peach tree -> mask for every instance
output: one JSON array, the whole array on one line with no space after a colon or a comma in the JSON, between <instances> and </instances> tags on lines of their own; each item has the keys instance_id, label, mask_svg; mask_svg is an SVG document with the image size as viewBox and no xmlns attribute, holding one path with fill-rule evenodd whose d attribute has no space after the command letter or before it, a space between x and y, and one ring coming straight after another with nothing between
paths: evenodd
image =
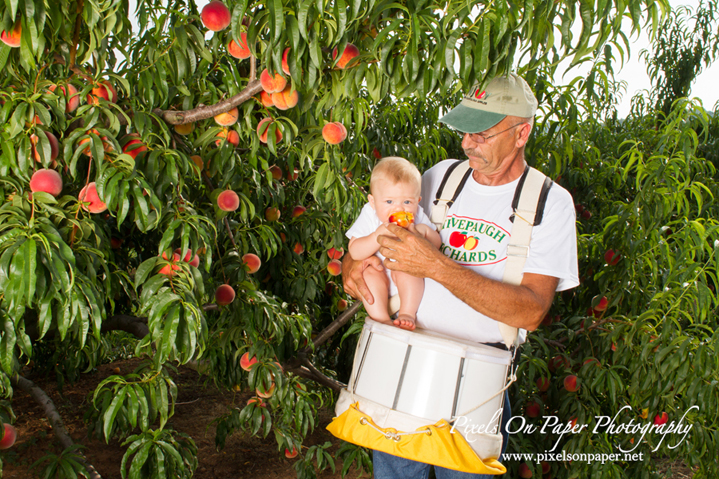
<instances>
[{"instance_id":1,"label":"peach tree","mask_svg":"<svg viewBox=\"0 0 719 479\"><path fill-rule=\"evenodd\" d=\"M54 374L60 385L110 359L119 340L143 363L131 374L111 376L99 384L89 400L89 429L106 440L118 438L128 447L121 465L122 477L191 477L197 464L196 447L191 437L167 427L177 395L172 369L184 364L211 378L221 389L253 392L253 400L217 419L217 446L233 433L273 434L280 451L299 452L298 475L312 477L314 468L335 467L325 445L302 448L303 439L315 425L318 408L328 404L346 376L357 322L347 326L359 303L340 313L343 294L336 264L346 243L343 234L365 200L368 171L379 156L402 153L423 168L458 152L458 138L435 124L440 110L456 102L460 90L517 65L537 86L565 58L574 65L594 61L596 77L611 74L611 59L627 47L627 30L656 25L668 7L666 1L590 2L408 2L279 0L196 3L192 1L60 1L9 0L0 5L0 113L2 152L0 163L0 384L7 399L18 386L45 404L57 438L68 453L52 460L96 478L100 474L77 453L53 405L27 375ZM366 453L346 446L345 466L368 463ZM544 101L565 101L562 92L546 91ZM593 91L590 84L581 84L578 95Z\"/></svg>"}]
</instances>

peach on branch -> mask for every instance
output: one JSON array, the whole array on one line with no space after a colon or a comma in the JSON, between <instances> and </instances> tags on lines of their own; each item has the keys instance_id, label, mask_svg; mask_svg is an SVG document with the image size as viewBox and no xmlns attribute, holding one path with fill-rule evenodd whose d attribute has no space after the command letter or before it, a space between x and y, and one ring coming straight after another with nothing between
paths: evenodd
<instances>
[{"instance_id":1,"label":"peach on branch","mask_svg":"<svg viewBox=\"0 0 719 479\"><path fill-rule=\"evenodd\" d=\"M4 30L0 33L0 40L4 43L10 47L15 48L20 46L22 31L21 21L17 20L14 25L12 29L9 33Z\"/></svg>"},{"instance_id":2,"label":"peach on branch","mask_svg":"<svg viewBox=\"0 0 719 479\"><path fill-rule=\"evenodd\" d=\"M348 43L345 48L336 65L338 69L343 69L347 68L348 64L359 55L359 50L354 44ZM338 52L336 46L333 50L332 55L333 60L335 60Z\"/></svg>"},{"instance_id":3,"label":"peach on branch","mask_svg":"<svg viewBox=\"0 0 719 479\"><path fill-rule=\"evenodd\" d=\"M221 113L215 116L214 119L217 124L221 126L230 126L236 123L238 119L239 112L237 107L236 107L226 112Z\"/></svg>"},{"instance_id":4,"label":"peach on branch","mask_svg":"<svg viewBox=\"0 0 719 479\"><path fill-rule=\"evenodd\" d=\"M531 469L528 465L527 463L521 463L518 470L519 474L519 477L523 479L528 479L532 477L533 473Z\"/></svg>"},{"instance_id":5,"label":"peach on branch","mask_svg":"<svg viewBox=\"0 0 719 479\"><path fill-rule=\"evenodd\" d=\"M78 196L78 201L82 202L82 208L91 213L100 213L107 210L107 205L100 199L97 191L95 182L91 182L82 188Z\"/></svg>"},{"instance_id":6,"label":"peach on branch","mask_svg":"<svg viewBox=\"0 0 719 479\"><path fill-rule=\"evenodd\" d=\"M142 141L138 139L133 139L127 142L123 148L123 153L130 155L135 160L139 154L148 150L146 145Z\"/></svg>"},{"instance_id":7,"label":"peach on branch","mask_svg":"<svg viewBox=\"0 0 719 479\"><path fill-rule=\"evenodd\" d=\"M274 165L269 168L269 170L272 174L272 176L274 180L278 180L282 179L283 173L281 168L277 165Z\"/></svg>"},{"instance_id":8,"label":"peach on branch","mask_svg":"<svg viewBox=\"0 0 719 479\"><path fill-rule=\"evenodd\" d=\"M47 138L50 145L50 160L54 162L59 154L59 142L56 136L52 132L46 131L45 134ZM30 140L32 144L33 154L36 162L40 162L42 161L40 153L38 150L37 145L40 140L37 134L33 133L30 137Z\"/></svg>"},{"instance_id":9,"label":"peach on branch","mask_svg":"<svg viewBox=\"0 0 719 479\"><path fill-rule=\"evenodd\" d=\"M285 457L289 459L291 459L297 456L298 454L297 448L295 447L294 446L291 452L289 449L285 449Z\"/></svg>"},{"instance_id":10,"label":"peach on branch","mask_svg":"<svg viewBox=\"0 0 719 479\"><path fill-rule=\"evenodd\" d=\"M283 72L287 75L290 75L290 71L288 63L288 56L291 49L288 46L283 52L282 61L281 63Z\"/></svg>"},{"instance_id":11,"label":"peach on branch","mask_svg":"<svg viewBox=\"0 0 719 479\"><path fill-rule=\"evenodd\" d=\"M269 388L265 389L265 388L261 386L261 387L256 389L256 395L261 398L270 398L273 394L276 388L276 386L274 382L272 382Z\"/></svg>"},{"instance_id":12,"label":"peach on branch","mask_svg":"<svg viewBox=\"0 0 719 479\"><path fill-rule=\"evenodd\" d=\"M194 129L194 123L184 123L186 124L174 125L174 130L179 134L184 136L188 136Z\"/></svg>"},{"instance_id":13,"label":"peach on branch","mask_svg":"<svg viewBox=\"0 0 719 479\"><path fill-rule=\"evenodd\" d=\"M63 95L66 96L66 113L70 113L74 111L79 107L80 101L80 97L77 88L73 85L69 83L65 86L60 85L59 88ZM49 89L51 92L55 92L57 85L51 85Z\"/></svg>"},{"instance_id":14,"label":"peach on branch","mask_svg":"<svg viewBox=\"0 0 719 479\"><path fill-rule=\"evenodd\" d=\"M200 260L199 255L195 254L193 258L192 253L188 248L186 255L182 260L192 266L197 267L199 266ZM178 248L174 250L174 253L180 255L178 256L182 256L181 254L181 250L182 249Z\"/></svg>"},{"instance_id":15,"label":"peach on branch","mask_svg":"<svg viewBox=\"0 0 719 479\"><path fill-rule=\"evenodd\" d=\"M218 287L215 292L215 300L217 305L223 306L231 304L235 298L235 291L231 286L227 284L223 284Z\"/></svg>"},{"instance_id":16,"label":"peach on branch","mask_svg":"<svg viewBox=\"0 0 719 479\"><path fill-rule=\"evenodd\" d=\"M348 303L345 299L340 299L337 303L337 310L340 312L344 311L347 309Z\"/></svg>"},{"instance_id":17,"label":"peach on branch","mask_svg":"<svg viewBox=\"0 0 719 479\"><path fill-rule=\"evenodd\" d=\"M259 398L253 397L254 398L249 398L247 401L247 405L254 404L256 404L258 408L259 407L266 407L266 403Z\"/></svg>"},{"instance_id":18,"label":"peach on branch","mask_svg":"<svg viewBox=\"0 0 719 479\"><path fill-rule=\"evenodd\" d=\"M287 80L278 73L275 73L273 77L266 68L264 69L260 75L260 82L262 87L265 92L270 93L280 92L284 90L287 84Z\"/></svg>"},{"instance_id":19,"label":"peach on branch","mask_svg":"<svg viewBox=\"0 0 719 479\"><path fill-rule=\"evenodd\" d=\"M605 311L608 305L608 299L604 296L603 296L597 300L598 296L595 296L592 301L592 303L597 302L597 306L594 306L594 310L601 312Z\"/></svg>"},{"instance_id":20,"label":"peach on branch","mask_svg":"<svg viewBox=\"0 0 719 479\"><path fill-rule=\"evenodd\" d=\"M272 100L275 107L281 110L286 110L295 106L296 106L299 100L299 93L295 90L292 89L291 85L287 85L283 91L272 93Z\"/></svg>"},{"instance_id":21,"label":"peach on branch","mask_svg":"<svg viewBox=\"0 0 719 479\"><path fill-rule=\"evenodd\" d=\"M217 200L217 204L219 209L223 211L235 211L239 206L240 201L238 194L231 190L224 190L218 195Z\"/></svg>"},{"instance_id":22,"label":"peach on branch","mask_svg":"<svg viewBox=\"0 0 719 479\"><path fill-rule=\"evenodd\" d=\"M263 90L263 91L260 92L260 100L263 105L267 108L275 106L273 100L272 96L273 94L268 93Z\"/></svg>"},{"instance_id":23,"label":"peach on branch","mask_svg":"<svg viewBox=\"0 0 719 479\"><path fill-rule=\"evenodd\" d=\"M180 261L180 255L173 252L172 258L170 261L171 263L164 266L160 269L158 273L168 276L174 276L176 271L180 270L182 268L178 265L174 264ZM166 253L162 252L162 259L168 260Z\"/></svg>"},{"instance_id":24,"label":"peach on branch","mask_svg":"<svg viewBox=\"0 0 719 479\"><path fill-rule=\"evenodd\" d=\"M375 159L379 159L378 160L382 158L382 156L379 150L375 147L374 149L373 147L373 151L372 153Z\"/></svg>"},{"instance_id":25,"label":"peach on branch","mask_svg":"<svg viewBox=\"0 0 719 479\"><path fill-rule=\"evenodd\" d=\"M329 258L333 260L337 260L341 259L344 253L344 252L343 248L337 249L333 247L327 251Z\"/></svg>"},{"instance_id":26,"label":"peach on branch","mask_svg":"<svg viewBox=\"0 0 719 479\"><path fill-rule=\"evenodd\" d=\"M259 123L257 127L257 132L259 139L262 143L267 143L267 139L268 133L270 126L275 121L271 118L267 117L262 119ZM275 131L275 143L279 143L282 138L282 133L278 126Z\"/></svg>"},{"instance_id":27,"label":"peach on branch","mask_svg":"<svg viewBox=\"0 0 719 479\"><path fill-rule=\"evenodd\" d=\"M578 377L574 375L570 375L566 377L565 378L563 382L564 384L564 388L569 392L575 392L579 390L579 386L577 381Z\"/></svg>"},{"instance_id":28,"label":"peach on branch","mask_svg":"<svg viewBox=\"0 0 719 479\"><path fill-rule=\"evenodd\" d=\"M298 242L297 242L294 247L293 250L296 254L300 255L304 252L304 248L302 244Z\"/></svg>"},{"instance_id":29,"label":"peach on branch","mask_svg":"<svg viewBox=\"0 0 719 479\"><path fill-rule=\"evenodd\" d=\"M57 171L50 169L40 169L34 173L30 181L30 188L32 192L44 192L56 197L59 195L63 187L63 183L61 175Z\"/></svg>"},{"instance_id":30,"label":"peach on branch","mask_svg":"<svg viewBox=\"0 0 719 479\"><path fill-rule=\"evenodd\" d=\"M202 158L198 155L192 155L190 158L201 172L204 168L204 162Z\"/></svg>"},{"instance_id":31,"label":"peach on branch","mask_svg":"<svg viewBox=\"0 0 719 479\"><path fill-rule=\"evenodd\" d=\"M109 81L104 81L95 85L91 90L90 94L87 95L87 104L99 105L100 101L98 100L101 98L105 100L113 103L117 103L117 93L116 91Z\"/></svg>"},{"instance_id":32,"label":"peach on branch","mask_svg":"<svg viewBox=\"0 0 719 479\"><path fill-rule=\"evenodd\" d=\"M236 147L239 145L240 140L238 132L230 129L224 128L215 136L221 139L215 141L215 143L218 147L222 145L222 139L224 139L231 144Z\"/></svg>"},{"instance_id":33,"label":"peach on branch","mask_svg":"<svg viewBox=\"0 0 719 479\"><path fill-rule=\"evenodd\" d=\"M537 387L540 392L545 392L549 389L550 385L550 381L548 378L540 377L536 382Z\"/></svg>"},{"instance_id":34,"label":"peach on branch","mask_svg":"<svg viewBox=\"0 0 719 479\"><path fill-rule=\"evenodd\" d=\"M227 49L231 56L235 58L243 60L249 58L251 55L251 53L247 43L247 36L246 32L242 32L240 36L240 42L233 40L228 44Z\"/></svg>"},{"instance_id":35,"label":"peach on branch","mask_svg":"<svg viewBox=\"0 0 719 479\"><path fill-rule=\"evenodd\" d=\"M621 254L611 249L607 250L604 257L606 262L609 266L613 266L617 264L621 258Z\"/></svg>"},{"instance_id":36,"label":"peach on branch","mask_svg":"<svg viewBox=\"0 0 719 479\"><path fill-rule=\"evenodd\" d=\"M286 177L288 181L294 181L298 179L299 173L298 169L294 169L291 173L288 169L287 175Z\"/></svg>"},{"instance_id":37,"label":"peach on branch","mask_svg":"<svg viewBox=\"0 0 719 479\"><path fill-rule=\"evenodd\" d=\"M656 415L653 422L655 425L660 426L667 423L668 421L668 414L665 412L660 412L662 413Z\"/></svg>"},{"instance_id":38,"label":"peach on branch","mask_svg":"<svg viewBox=\"0 0 719 479\"><path fill-rule=\"evenodd\" d=\"M347 135L347 131L345 127L342 123L338 122L329 122L323 127L322 131L322 135L325 141L330 144L335 145L340 143L346 139Z\"/></svg>"},{"instance_id":39,"label":"peach on branch","mask_svg":"<svg viewBox=\"0 0 719 479\"><path fill-rule=\"evenodd\" d=\"M17 438L17 432L14 426L8 423L4 423L4 429L2 437L0 440L0 450L5 450L13 446Z\"/></svg>"},{"instance_id":40,"label":"peach on branch","mask_svg":"<svg viewBox=\"0 0 719 479\"><path fill-rule=\"evenodd\" d=\"M268 207L265 212L265 217L267 221L271 222L278 221L280 217L281 214L279 209L275 207Z\"/></svg>"},{"instance_id":41,"label":"peach on branch","mask_svg":"<svg viewBox=\"0 0 719 479\"><path fill-rule=\"evenodd\" d=\"M231 21L231 12L224 3L218 0L215 0L205 5L201 12L201 19L205 27L215 32L223 30L228 27Z\"/></svg>"},{"instance_id":42,"label":"peach on branch","mask_svg":"<svg viewBox=\"0 0 719 479\"><path fill-rule=\"evenodd\" d=\"M250 253L244 254L242 258L243 263L247 266L249 274L252 274L256 272L260 269L261 263L260 259L257 255Z\"/></svg>"},{"instance_id":43,"label":"peach on branch","mask_svg":"<svg viewBox=\"0 0 719 479\"><path fill-rule=\"evenodd\" d=\"M292 214L292 218L295 218L305 213L306 209L304 206L300 205L296 205L293 209Z\"/></svg>"},{"instance_id":44,"label":"peach on branch","mask_svg":"<svg viewBox=\"0 0 719 479\"><path fill-rule=\"evenodd\" d=\"M242 369L246 371L250 371L250 370L258 361L257 357L255 356L250 357L248 352L246 352L241 356L240 361L240 365Z\"/></svg>"},{"instance_id":45,"label":"peach on branch","mask_svg":"<svg viewBox=\"0 0 719 479\"><path fill-rule=\"evenodd\" d=\"M531 400L533 401L528 402L525 408L526 415L531 418L535 418L541 415L541 405L535 401Z\"/></svg>"},{"instance_id":46,"label":"peach on branch","mask_svg":"<svg viewBox=\"0 0 719 479\"><path fill-rule=\"evenodd\" d=\"M331 276L336 276L340 274L341 274L342 268L342 264L339 260L335 259L334 259L328 262L327 269Z\"/></svg>"},{"instance_id":47,"label":"peach on branch","mask_svg":"<svg viewBox=\"0 0 719 479\"><path fill-rule=\"evenodd\" d=\"M111 248L114 249L120 249L121 246L123 241L121 238L111 237L110 242Z\"/></svg>"}]
</instances>

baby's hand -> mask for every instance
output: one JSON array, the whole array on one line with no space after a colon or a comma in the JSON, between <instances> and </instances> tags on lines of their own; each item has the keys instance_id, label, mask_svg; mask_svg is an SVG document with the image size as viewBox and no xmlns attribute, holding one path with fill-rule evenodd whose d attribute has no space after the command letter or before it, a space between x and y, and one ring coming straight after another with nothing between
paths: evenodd
<instances>
[{"instance_id":1,"label":"baby's hand","mask_svg":"<svg viewBox=\"0 0 719 479\"><path fill-rule=\"evenodd\" d=\"M380 235L384 235L394 237L396 236L388 230L387 225L390 223L383 223L376 229L375 234L375 238L379 237Z\"/></svg>"}]
</instances>

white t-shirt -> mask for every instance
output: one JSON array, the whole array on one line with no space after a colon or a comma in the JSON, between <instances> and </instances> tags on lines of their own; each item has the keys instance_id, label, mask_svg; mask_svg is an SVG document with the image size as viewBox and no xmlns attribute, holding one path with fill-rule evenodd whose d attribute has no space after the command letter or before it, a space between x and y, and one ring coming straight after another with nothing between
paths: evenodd
<instances>
[{"instance_id":1,"label":"white t-shirt","mask_svg":"<svg viewBox=\"0 0 719 479\"><path fill-rule=\"evenodd\" d=\"M507 246L511 235L512 224L510 220L512 202L519 179L505 185L487 186L479 184L470 177L455 202L450 209L440 234L442 241L441 251L458 263L488 278L501 281L503 277ZM555 182L549 191L541 223L533 228L528 256L523 271L559 278L557 292L572 288L579 284L576 239L576 213L571 195ZM440 284L426 277L424 295L417 314L417 326L451 336L486 343L503 342L498 326L498 322L478 312L456 297ZM448 167L456 160L444 160L423 174L421 205L430 212L438 187ZM527 331L520 329L520 341L524 341Z\"/></svg>"},{"instance_id":2,"label":"white t-shirt","mask_svg":"<svg viewBox=\"0 0 719 479\"><path fill-rule=\"evenodd\" d=\"M350 228L346 233L346 237L352 239L353 237L360 238L367 236L375 232L382 223L369 203L366 203L363 207L359 216ZM419 205L417 213L414 217L415 224L425 224L436 232L436 228L431 222L424 212L423 208ZM390 280L390 296L397 294L397 288L391 278L391 271L386 270L388 276ZM384 256L378 252L374 254L384 261Z\"/></svg>"}]
</instances>

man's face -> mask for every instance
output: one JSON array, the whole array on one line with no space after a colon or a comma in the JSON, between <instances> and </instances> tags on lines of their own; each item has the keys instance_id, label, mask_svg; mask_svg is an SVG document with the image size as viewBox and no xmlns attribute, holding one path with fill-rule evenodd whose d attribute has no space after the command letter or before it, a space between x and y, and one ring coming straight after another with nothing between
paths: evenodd
<instances>
[{"instance_id":1,"label":"man's face","mask_svg":"<svg viewBox=\"0 0 719 479\"><path fill-rule=\"evenodd\" d=\"M420 199L418 188L414 185L407 183L394 183L385 179L379 179L372 183L373 194L368 196L369 202L382 223L387 223L391 214L402 211L406 211L416 215Z\"/></svg>"},{"instance_id":2,"label":"man's face","mask_svg":"<svg viewBox=\"0 0 719 479\"><path fill-rule=\"evenodd\" d=\"M465 153L470 161L470 167L486 176L491 176L502 171L506 161L511 161L511 153L516 149L519 133L526 123L521 122L505 117L501 122L486 131L473 134L465 133L462 144Z\"/></svg>"}]
</instances>

